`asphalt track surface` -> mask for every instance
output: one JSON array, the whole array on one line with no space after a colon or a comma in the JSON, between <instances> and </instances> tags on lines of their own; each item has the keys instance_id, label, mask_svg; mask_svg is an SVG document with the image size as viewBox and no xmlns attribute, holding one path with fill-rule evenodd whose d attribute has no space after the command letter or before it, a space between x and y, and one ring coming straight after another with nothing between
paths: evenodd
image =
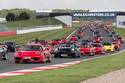
<instances>
[{"instance_id":1,"label":"asphalt track surface","mask_svg":"<svg viewBox=\"0 0 125 83\"><path fill-rule=\"evenodd\" d=\"M0 73L3 73L13 71L19 70L32 68L35 67L39 67L51 65L63 63L74 61L81 60L94 57L101 56L107 56L111 54L112 53L108 53L104 55L100 55L90 56L83 56L79 58L52 58L52 62L50 63L26 63L16 64L14 63L13 54L15 53L9 53L8 56L8 60L4 61L0 61ZM112 41L111 37L109 37L107 32L105 32L105 31L102 27L100 30L102 34L103 38L104 41L108 41L111 42ZM89 29L87 29L84 31L85 35L83 39L87 39L92 37L92 31ZM125 49L125 43L123 43L121 47L121 50Z\"/></svg>"}]
</instances>

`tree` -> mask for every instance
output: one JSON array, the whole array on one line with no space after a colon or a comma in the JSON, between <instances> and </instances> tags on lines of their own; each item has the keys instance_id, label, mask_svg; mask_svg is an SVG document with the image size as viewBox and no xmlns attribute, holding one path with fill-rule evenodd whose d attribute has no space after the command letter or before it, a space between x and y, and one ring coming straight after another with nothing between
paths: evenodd
<instances>
[{"instance_id":1,"label":"tree","mask_svg":"<svg viewBox=\"0 0 125 83\"><path fill-rule=\"evenodd\" d=\"M11 13L8 13L6 17L6 20L9 21L14 21L15 19L15 14Z\"/></svg>"},{"instance_id":2,"label":"tree","mask_svg":"<svg viewBox=\"0 0 125 83\"><path fill-rule=\"evenodd\" d=\"M24 12L20 13L20 14L18 18L20 20L29 20L30 18L29 14L27 12Z\"/></svg>"}]
</instances>

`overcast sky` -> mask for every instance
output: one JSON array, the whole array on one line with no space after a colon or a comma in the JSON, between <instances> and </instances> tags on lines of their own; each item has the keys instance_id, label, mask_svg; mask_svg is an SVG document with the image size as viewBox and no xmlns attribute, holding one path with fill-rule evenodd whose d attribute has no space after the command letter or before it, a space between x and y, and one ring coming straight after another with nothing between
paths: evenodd
<instances>
[{"instance_id":1,"label":"overcast sky","mask_svg":"<svg viewBox=\"0 0 125 83\"><path fill-rule=\"evenodd\" d=\"M83 9L98 10L124 10L125 12L125 0L0 0L0 9L4 9L4 8L8 9L13 8L23 8L38 9L49 9L62 8L66 8L79 9Z\"/></svg>"}]
</instances>

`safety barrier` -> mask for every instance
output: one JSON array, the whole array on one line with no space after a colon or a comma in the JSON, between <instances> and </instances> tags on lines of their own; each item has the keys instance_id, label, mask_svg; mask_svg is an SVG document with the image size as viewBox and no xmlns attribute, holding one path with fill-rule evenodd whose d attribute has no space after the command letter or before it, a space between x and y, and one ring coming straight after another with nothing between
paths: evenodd
<instances>
[{"instance_id":1,"label":"safety barrier","mask_svg":"<svg viewBox=\"0 0 125 83\"><path fill-rule=\"evenodd\" d=\"M63 28L62 25L58 25L60 26L47 26L49 27L45 26L47 27L37 28L29 29L21 30L17 30L17 35L20 34L30 33L33 32L44 31L51 30L62 29Z\"/></svg>"},{"instance_id":2,"label":"safety barrier","mask_svg":"<svg viewBox=\"0 0 125 83\"><path fill-rule=\"evenodd\" d=\"M0 36L15 36L16 35L16 31L2 31L4 32L0 32Z\"/></svg>"},{"instance_id":3,"label":"safety barrier","mask_svg":"<svg viewBox=\"0 0 125 83\"><path fill-rule=\"evenodd\" d=\"M61 25L54 25L56 26L51 25L53 26L47 26L41 27L43 26L36 28L37 27L30 29L26 29L13 31L2 31L0 32L0 36L14 36L20 34L24 34L34 32L44 31L51 30L62 29L64 27Z\"/></svg>"}]
</instances>

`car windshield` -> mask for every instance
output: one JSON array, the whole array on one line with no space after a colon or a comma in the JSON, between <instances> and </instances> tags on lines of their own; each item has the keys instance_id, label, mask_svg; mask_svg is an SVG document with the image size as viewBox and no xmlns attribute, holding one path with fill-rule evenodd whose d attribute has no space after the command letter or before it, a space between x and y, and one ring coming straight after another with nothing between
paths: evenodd
<instances>
[{"instance_id":1,"label":"car windshield","mask_svg":"<svg viewBox=\"0 0 125 83\"><path fill-rule=\"evenodd\" d=\"M82 48L90 48L92 46L85 44L87 45L81 45Z\"/></svg>"},{"instance_id":2,"label":"car windshield","mask_svg":"<svg viewBox=\"0 0 125 83\"><path fill-rule=\"evenodd\" d=\"M40 46L34 45L27 45L25 46L20 50L25 51L39 51L40 50Z\"/></svg>"},{"instance_id":3,"label":"car windshield","mask_svg":"<svg viewBox=\"0 0 125 83\"><path fill-rule=\"evenodd\" d=\"M109 43L104 43L104 45L112 45Z\"/></svg>"},{"instance_id":4,"label":"car windshield","mask_svg":"<svg viewBox=\"0 0 125 83\"><path fill-rule=\"evenodd\" d=\"M99 32L94 32L94 34L99 34Z\"/></svg>"},{"instance_id":5,"label":"car windshield","mask_svg":"<svg viewBox=\"0 0 125 83\"><path fill-rule=\"evenodd\" d=\"M102 45L98 44L93 44L93 47L102 47Z\"/></svg>"},{"instance_id":6,"label":"car windshield","mask_svg":"<svg viewBox=\"0 0 125 83\"><path fill-rule=\"evenodd\" d=\"M81 43L82 45L90 43L90 41L88 40L82 40Z\"/></svg>"},{"instance_id":7,"label":"car windshield","mask_svg":"<svg viewBox=\"0 0 125 83\"><path fill-rule=\"evenodd\" d=\"M10 45L14 45L14 42L5 42L5 44Z\"/></svg>"},{"instance_id":8,"label":"car windshield","mask_svg":"<svg viewBox=\"0 0 125 83\"><path fill-rule=\"evenodd\" d=\"M59 46L64 47L72 47L74 45L68 44L62 44Z\"/></svg>"},{"instance_id":9,"label":"car windshield","mask_svg":"<svg viewBox=\"0 0 125 83\"><path fill-rule=\"evenodd\" d=\"M123 39L120 37L118 37L118 39Z\"/></svg>"},{"instance_id":10,"label":"car windshield","mask_svg":"<svg viewBox=\"0 0 125 83\"><path fill-rule=\"evenodd\" d=\"M54 41L60 41L60 39L54 39Z\"/></svg>"}]
</instances>

